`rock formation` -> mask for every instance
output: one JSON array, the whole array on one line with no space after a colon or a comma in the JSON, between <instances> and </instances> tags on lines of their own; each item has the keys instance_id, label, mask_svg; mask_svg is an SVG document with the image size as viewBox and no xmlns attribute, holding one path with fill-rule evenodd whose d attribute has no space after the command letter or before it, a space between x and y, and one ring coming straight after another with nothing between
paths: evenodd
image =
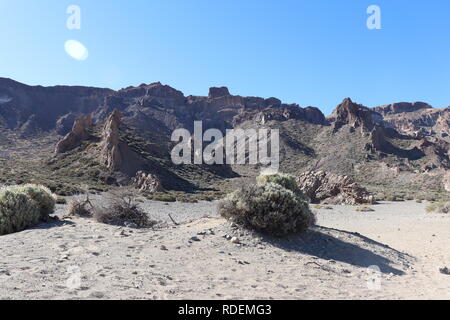
<instances>
[{"instance_id":1,"label":"rock formation","mask_svg":"<svg viewBox=\"0 0 450 320\"><path fill-rule=\"evenodd\" d=\"M86 114L88 115L83 115L76 119L72 129L61 141L59 141L56 147L55 153L59 154L60 153L64 153L68 151L72 150L81 145L82 141L88 139L90 135L88 130L92 127L92 114Z\"/></svg>"},{"instance_id":2,"label":"rock formation","mask_svg":"<svg viewBox=\"0 0 450 320\"><path fill-rule=\"evenodd\" d=\"M329 120L333 122L332 124L333 132L337 132L341 128L346 125L350 125L351 129L360 128L365 131L372 131L374 124L371 113L367 108L353 102L350 98L346 98L335 110L329 118Z\"/></svg>"},{"instance_id":3,"label":"rock formation","mask_svg":"<svg viewBox=\"0 0 450 320\"><path fill-rule=\"evenodd\" d=\"M119 170L122 165L122 159L123 159L120 148L120 127L122 116L121 112L115 109L109 116L106 122L102 133L101 152L101 159L102 163L108 167L111 171Z\"/></svg>"},{"instance_id":4,"label":"rock formation","mask_svg":"<svg viewBox=\"0 0 450 320\"><path fill-rule=\"evenodd\" d=\"M210 99L217 98L230 95L229 91L227 87L213 87L209 89L209 97Z\"/></svg>"},{"instance_id":5,"label":"rock formation","mask_svg":"<svg viewBox=\"0 0 450 320\"><path fill-rule=\"evenodd\" d=\"M450 143L450 107L443 109L435 109L425 103L417 102L415 103L399 103L377 107L372 109L375 115L378 114L384 124L395 129L400 133L415 136L431 136L449 141Z\"/></svg>"},{"instance_id":6,"label":"rock formation","mask_svg":"<svg viewBox=\"0 0 450 320\"><path fill-rule=\"evenodd\" d=\"M138 189L143 192L147 192L152 194L158 192L163 192L164 190L161 183L160 179L155 175L141 171L137 171L135 178L133 180L133 185L134 185L136 189Z\"/></svg>"},{"instance_id":7,"label":"rock formation","mask_svg":"<svg viewBox=\"0 0 450 320\"><path fill-rule=\"evenodd\" d=\"M374 203L374 197L364 188L353 182L351 178L321 171L308 171L303 173L297 178L297 182L301 190L310 198L313 203L346 204L370 204Z\"/></svg>"},{"instance_id":8,"label":"rock formation","mask_svg":"<svg viewBox=\"0 0 450 320\"><path fill-rule=\"evenodd\" d=\"M450 192L450 171L448 171L444 174L443 181L444 187L446 191Z\"/></svg>"},{"instance_id":9,"label":"rock formation","mask_svg":"<svg viewBox=\"0 0 450 320\"><path fill-rule=\"evenodd\" d=\"M61 135L64 136L68 134L70 132L77 117L74 113L69 113L59 118L56 123L56 132Z\"/></svg>"}]
</instances>

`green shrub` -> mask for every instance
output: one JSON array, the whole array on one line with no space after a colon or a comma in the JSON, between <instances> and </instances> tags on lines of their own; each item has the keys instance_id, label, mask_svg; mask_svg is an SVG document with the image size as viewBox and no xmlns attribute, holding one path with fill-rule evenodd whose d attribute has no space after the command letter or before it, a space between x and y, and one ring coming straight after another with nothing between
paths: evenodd
<instances>
[{"instance_id":1,"label":"green shrub","mask_svg":"<svg viewBox=\"0 0 450 320\"><path fill-rule=\"evenodd\" d=\"M256 178L258 184L262 185L266 184L271 183L277 184L293 192L298 196L304 200L309 202L310 199L301 191L298 185L294 176L288 174L279 173L275 174L265 174L261 175Z\"/></svg>"},{"instance_id":2,"label":"green shrub","mask_svg":"<svg viewBox=\"0 0 450 320\"><path fill-rule=\"evenodd\" d=\"M265 178L260 178L258 184L245 186L230 194L220 202L218 209L221 216L247 228L252 229L259 232L277 236L283 236L293 233L305 231L307 228L315 223L315 219L314 215L310 210L308 202L305 200L305 196L287 189L280 184L263 182Z\"/></svg>"},{"instance_id":3,"label":"green shrub","mask_svg":"<svg viewBox=\"0 0 450 320\"><path fill-rule=\"evenodd\" d=\"M23 186L16 186L0 189L0 235L8 234L24 230L37 224L48 220L49 214L53 213L55 204L55 198L51 192L45 187L34 185L25 185Z\"/></svg>"},{"instance_id":4,"label":"green shrub","mask_svg":"<svg viewBox=\"0 0 450 320\"><path fill-rule=\"evenodd\" d=\"M39 185L27 184L25 185L16 187L18 192L24 193L36 202L39 206L41 214L41 218L43 221L47 220L49 215L53 213L55 208L56 202L56 196L52 194L52 192L46 187Z\"/></svg>"}]
</instances>

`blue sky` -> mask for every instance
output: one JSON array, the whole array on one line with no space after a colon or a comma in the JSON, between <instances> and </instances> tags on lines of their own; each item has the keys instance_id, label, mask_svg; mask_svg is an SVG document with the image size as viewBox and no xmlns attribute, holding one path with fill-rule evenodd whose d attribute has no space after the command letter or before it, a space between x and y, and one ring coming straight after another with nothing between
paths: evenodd
<instances>
[{"instance_id":1,"label":"blue sky","mask_svg":"<svg viewBox=\"0 0 450 320\"><path fill-rule=\"evenodd\" d=\"M272 0L128 0L0 0L0 77L7 77L32 85L48 85L65 84L119 88L158 81L172 86L187 94L206 95L210 86L227 85L232 93L247 96L277 97L288 103L317 106L328 114L345 96L370 107L398 101L426 101L437 107L448 107L450 101L450 0L415 1L397 0ZM71 39L78 40L89 49L89 58L84 61L77 61L67 55L64 49L65 42ZM374 4L381 8L382 30L370 30L366 27L367 7ZM81 7L81 30L70 30L66 27L67 7L73 4Z\"/></svg>"}]
</instances>

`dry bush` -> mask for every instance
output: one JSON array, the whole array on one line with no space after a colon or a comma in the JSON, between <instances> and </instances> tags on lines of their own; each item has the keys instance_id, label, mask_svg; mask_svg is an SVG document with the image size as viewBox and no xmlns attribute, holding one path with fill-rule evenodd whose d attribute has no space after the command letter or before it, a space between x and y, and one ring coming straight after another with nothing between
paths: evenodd
<instances>
[{"instance_id":1,"label":"dry bush","mask_svg":"<svg viewBox=\"0 0 450 320\"><path fill-rule=\"evenodd\" d=\"M92 209L93 209L92 205L91 205L85 201L77 199L75 199L70 201L68 206L67 209L65 217L76 217L89 218L93 216Z\"/></svg>"},{"instance_id":2,"label":"dry bush","mask_svg":"<svg viewBox=\"0 0 450 320\"><path fill-rule=\"evenodd\" d=\"M123 190L122 191L112 192L111 198L107 207L95 208L94 215L95 220L99 222L112 225L127 226L141 228L150 228L156 225L158 223L150 218L147 213L140 209L138 202L136 200L137 197L135 191Z\"/></svg>"},{"instance_id":3,"label":"dry bush","mask_svg":"<svg viewBox=\"0 0 450 320\"><path fill-rule=\"evenodd\" d=\"M76 217L87 218L91 218L93 215L93 211L94 207L91 201L90 200L89 193L87 188L85 188L85 199L83 200L79 198L71 200L66 210L65 218Z\"/></svg>"},{"instance_id":4,"label":"dry bush","mask_svg":"<svg viewBox=\"0 0 450 320\"><path fill-rule=\"evenodd\" d=\"M245 186L230 194L220 202L218 210L221 216L247 228L263 233L276 236L284 236L293 233L304 231L315 223L315 217L309 208L309 204L304 195L285 188L283 185L268 181L281 181L285 182L284 178L277 178L273 177L268 180L258 179L259 184Z\"/></svg>"}]
</instances>

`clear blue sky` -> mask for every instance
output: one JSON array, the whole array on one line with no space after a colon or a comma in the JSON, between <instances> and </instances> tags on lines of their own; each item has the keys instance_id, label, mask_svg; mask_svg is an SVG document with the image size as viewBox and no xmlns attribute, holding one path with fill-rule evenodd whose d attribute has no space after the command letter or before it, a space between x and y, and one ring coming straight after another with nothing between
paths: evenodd
<instances>
[{"instance_id":1,"label":"clear blue sky","mask_svg":"<svg viewBox=\"0 0 450 320\"><path fill-rule=\"evenodd\" d=\"M413 1L399 0L228 0L224 1L210 0L0 0L0 77L7 77L32 85L46 85L67 84L119 88L158 81L181 90L186 94L206 95L210 86L227 85L232 93L247 96L277 97L288 103L297 103L303 106L314 105L328 113L344 98L348 96L360 103L371 106L401 101L426 101L437 107L450 106L450 0ZM74 60L65 53L64 44L71 38L83 43L89 49L89 58L84 61ZM373 3L381 7L382 30L370 30L366 27L367 7ZM81 30L68 30L66 9L71 3L81 7Z\"/></svg>"}]
</instances>

